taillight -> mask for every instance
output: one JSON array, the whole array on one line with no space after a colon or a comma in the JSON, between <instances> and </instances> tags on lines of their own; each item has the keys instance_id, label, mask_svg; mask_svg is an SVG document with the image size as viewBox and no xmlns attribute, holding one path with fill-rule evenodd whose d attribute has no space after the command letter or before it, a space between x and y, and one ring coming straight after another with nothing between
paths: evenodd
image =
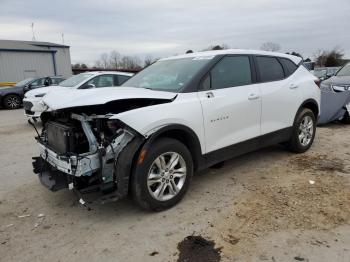
<instances>
[{"instance_id":1,"label":"taillight","mask_svg":"<svg viewBox=\"0 0 350 262\"><path fill-rule=\"evenodd\" d=\"M315 84L320 88L321 80L319 79L315 80L314 79Z\"/></svg>"}]
</instances>

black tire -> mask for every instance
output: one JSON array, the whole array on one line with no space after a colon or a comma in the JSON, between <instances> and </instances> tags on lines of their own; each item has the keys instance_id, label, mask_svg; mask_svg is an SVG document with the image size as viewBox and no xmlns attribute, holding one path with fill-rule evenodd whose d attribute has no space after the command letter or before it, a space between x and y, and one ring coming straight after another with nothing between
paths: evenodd
<instances>
[{"instance_id":1,"label":"black tire","mask_svg":"<svg viewBox=\"0 0 350 262\"><path fill-rule=\"evenodd\" d=\"M298 153L302 153L308 150L311 146L315 137L316 131L316 119L314 114L311 110L307 108L303 108L303 109L299 111L296 117L293 127L292 135L290 139L286 144L287 147L290 151ZM313 124L312 130L313 130L312 136L310 142L309 142L305 145L302 144L299 138L299 132L300 132L299 128L301 124L305 117L307 117L307 116L311 117Z\"/></svg>"},{"instance_id":2,"label":"black tire","mask_svg":"<svg viewBox=\"0 0 350 262\"><path fill-rule=\"evenodd\" d=\"M9 109L18 109L21 105L21 100L20 96L14 94L10 94L10 95L5 96L3 100L3 104L4 108Z\"/></svg>"},{"instance_id":3,"label":"black tire","mask_svg":"<svg viewBox=\"0 0 350 262\"><path fill-rule=\"evenodd\" d=\"M350 116L348 111L346 111L343 117L340 121L345 124L350 124Z\"/></svg>"},{"instance_id":4,"label":"black tire","mask_svg":"<svg viewBox=\"0 0 350 262\"><path fill-rule=\"evenodd\" d=\"M190 184L193 174L193 162L191 154L185 145L177 140L169 138L160 138L154 142L151 147L147 150L142 163L137 163L132 176L131 189L134 201L141 207L148 210L159 211L167 209L177 204L184 196ZM167 153L169 152L174 152L180 155L186 164L186 175L182 186L178 193L170 199L161 201L153 197L150 192L147 184L149 171L156 159L163 154Z\"/></svg>"}]
</instances>

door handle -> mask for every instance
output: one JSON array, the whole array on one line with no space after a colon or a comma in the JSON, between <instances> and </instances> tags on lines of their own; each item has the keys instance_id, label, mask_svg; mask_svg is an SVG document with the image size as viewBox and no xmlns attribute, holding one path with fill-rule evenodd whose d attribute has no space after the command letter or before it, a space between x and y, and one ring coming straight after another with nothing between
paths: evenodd
<instances>
[{"instance_id":1,"label":"door handle","mask_svg":"<svg viewBox=\"0 0 350 262\"><path fill-rule=\"evenodd\" d=\"M290 89L294 89L298 88L298 85L292 84L291 83L289 87Z\"/></svg>"},{"instance_id":2,"label":"door handle","mask_svg":"<svg viewBox=\"0 0 350 262\"><path fill-rule=\"evenodd\" d=\"M254 93L253 93L248 96L248 100L255 100L259 98L259 95Z\"/></svg>"},{"instance_id":3,"label":"door handle","mask_svg":"<svg viewBox=\"0 0 350 262\"><path fill-rule=\"evenodd\" d=\"M214 96L213 92L207 92L206 95L207 98L213 98Z\"/></svg>"}]
</instances>

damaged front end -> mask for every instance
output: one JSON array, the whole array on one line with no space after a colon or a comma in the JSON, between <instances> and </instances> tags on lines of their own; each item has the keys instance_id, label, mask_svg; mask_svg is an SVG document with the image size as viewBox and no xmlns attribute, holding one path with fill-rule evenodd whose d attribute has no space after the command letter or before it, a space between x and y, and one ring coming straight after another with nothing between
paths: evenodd
<instances>
[{"instance_id":1,"label":"damaged front end","mask_svg":"<svg viewBox=\"0 0 350 262\"><path fill-rule=\"evenodd\" d=\"M90 115L61 110L48 113L48 117L43 121L43 129L37 138L39 148L39 156L34 158L34 172L38 174L41 182L52 191L57 191L66 188L73 189L80 194L95 192L100 192L104 195L110 195L118 199L125 197L128 193L129 181L133 159L143 142L145 138L134 130L119 120L109 119L114 114Z\"/></svg>"}]
</instances>

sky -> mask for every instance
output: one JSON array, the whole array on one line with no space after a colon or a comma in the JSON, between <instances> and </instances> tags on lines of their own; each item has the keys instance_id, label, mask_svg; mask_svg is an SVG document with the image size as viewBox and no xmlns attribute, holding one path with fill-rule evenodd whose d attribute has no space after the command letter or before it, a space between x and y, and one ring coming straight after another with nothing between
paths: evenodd
<instances>
[{"instance_id":1,"label":"sky","mask_svg":"<svg viewBox=\"0 0 350 262\"><path fill-rule=\"evenodd\" d=\"M146 0L142 1L100 0L58 0L54 1L46 0L0 0L0 39L21 40L32 40L31 23L34 23L35 40L62 43L62 32L64 36L64 44L70 46L72 63L85 63L93 65L102 53L116 51L124 55L136 55L143 57L150 55L155 58L181 54L190 49L195 51L202 50L211 45L225 44L232 48L259 49L264 42L272 42L280 44L282 53L295 51L301 53L305 57L311 57L319 49L331 49L338 46L344 53L346 58L350 58L350 0L239 0Z\"/></svg>"}]
</instances>

